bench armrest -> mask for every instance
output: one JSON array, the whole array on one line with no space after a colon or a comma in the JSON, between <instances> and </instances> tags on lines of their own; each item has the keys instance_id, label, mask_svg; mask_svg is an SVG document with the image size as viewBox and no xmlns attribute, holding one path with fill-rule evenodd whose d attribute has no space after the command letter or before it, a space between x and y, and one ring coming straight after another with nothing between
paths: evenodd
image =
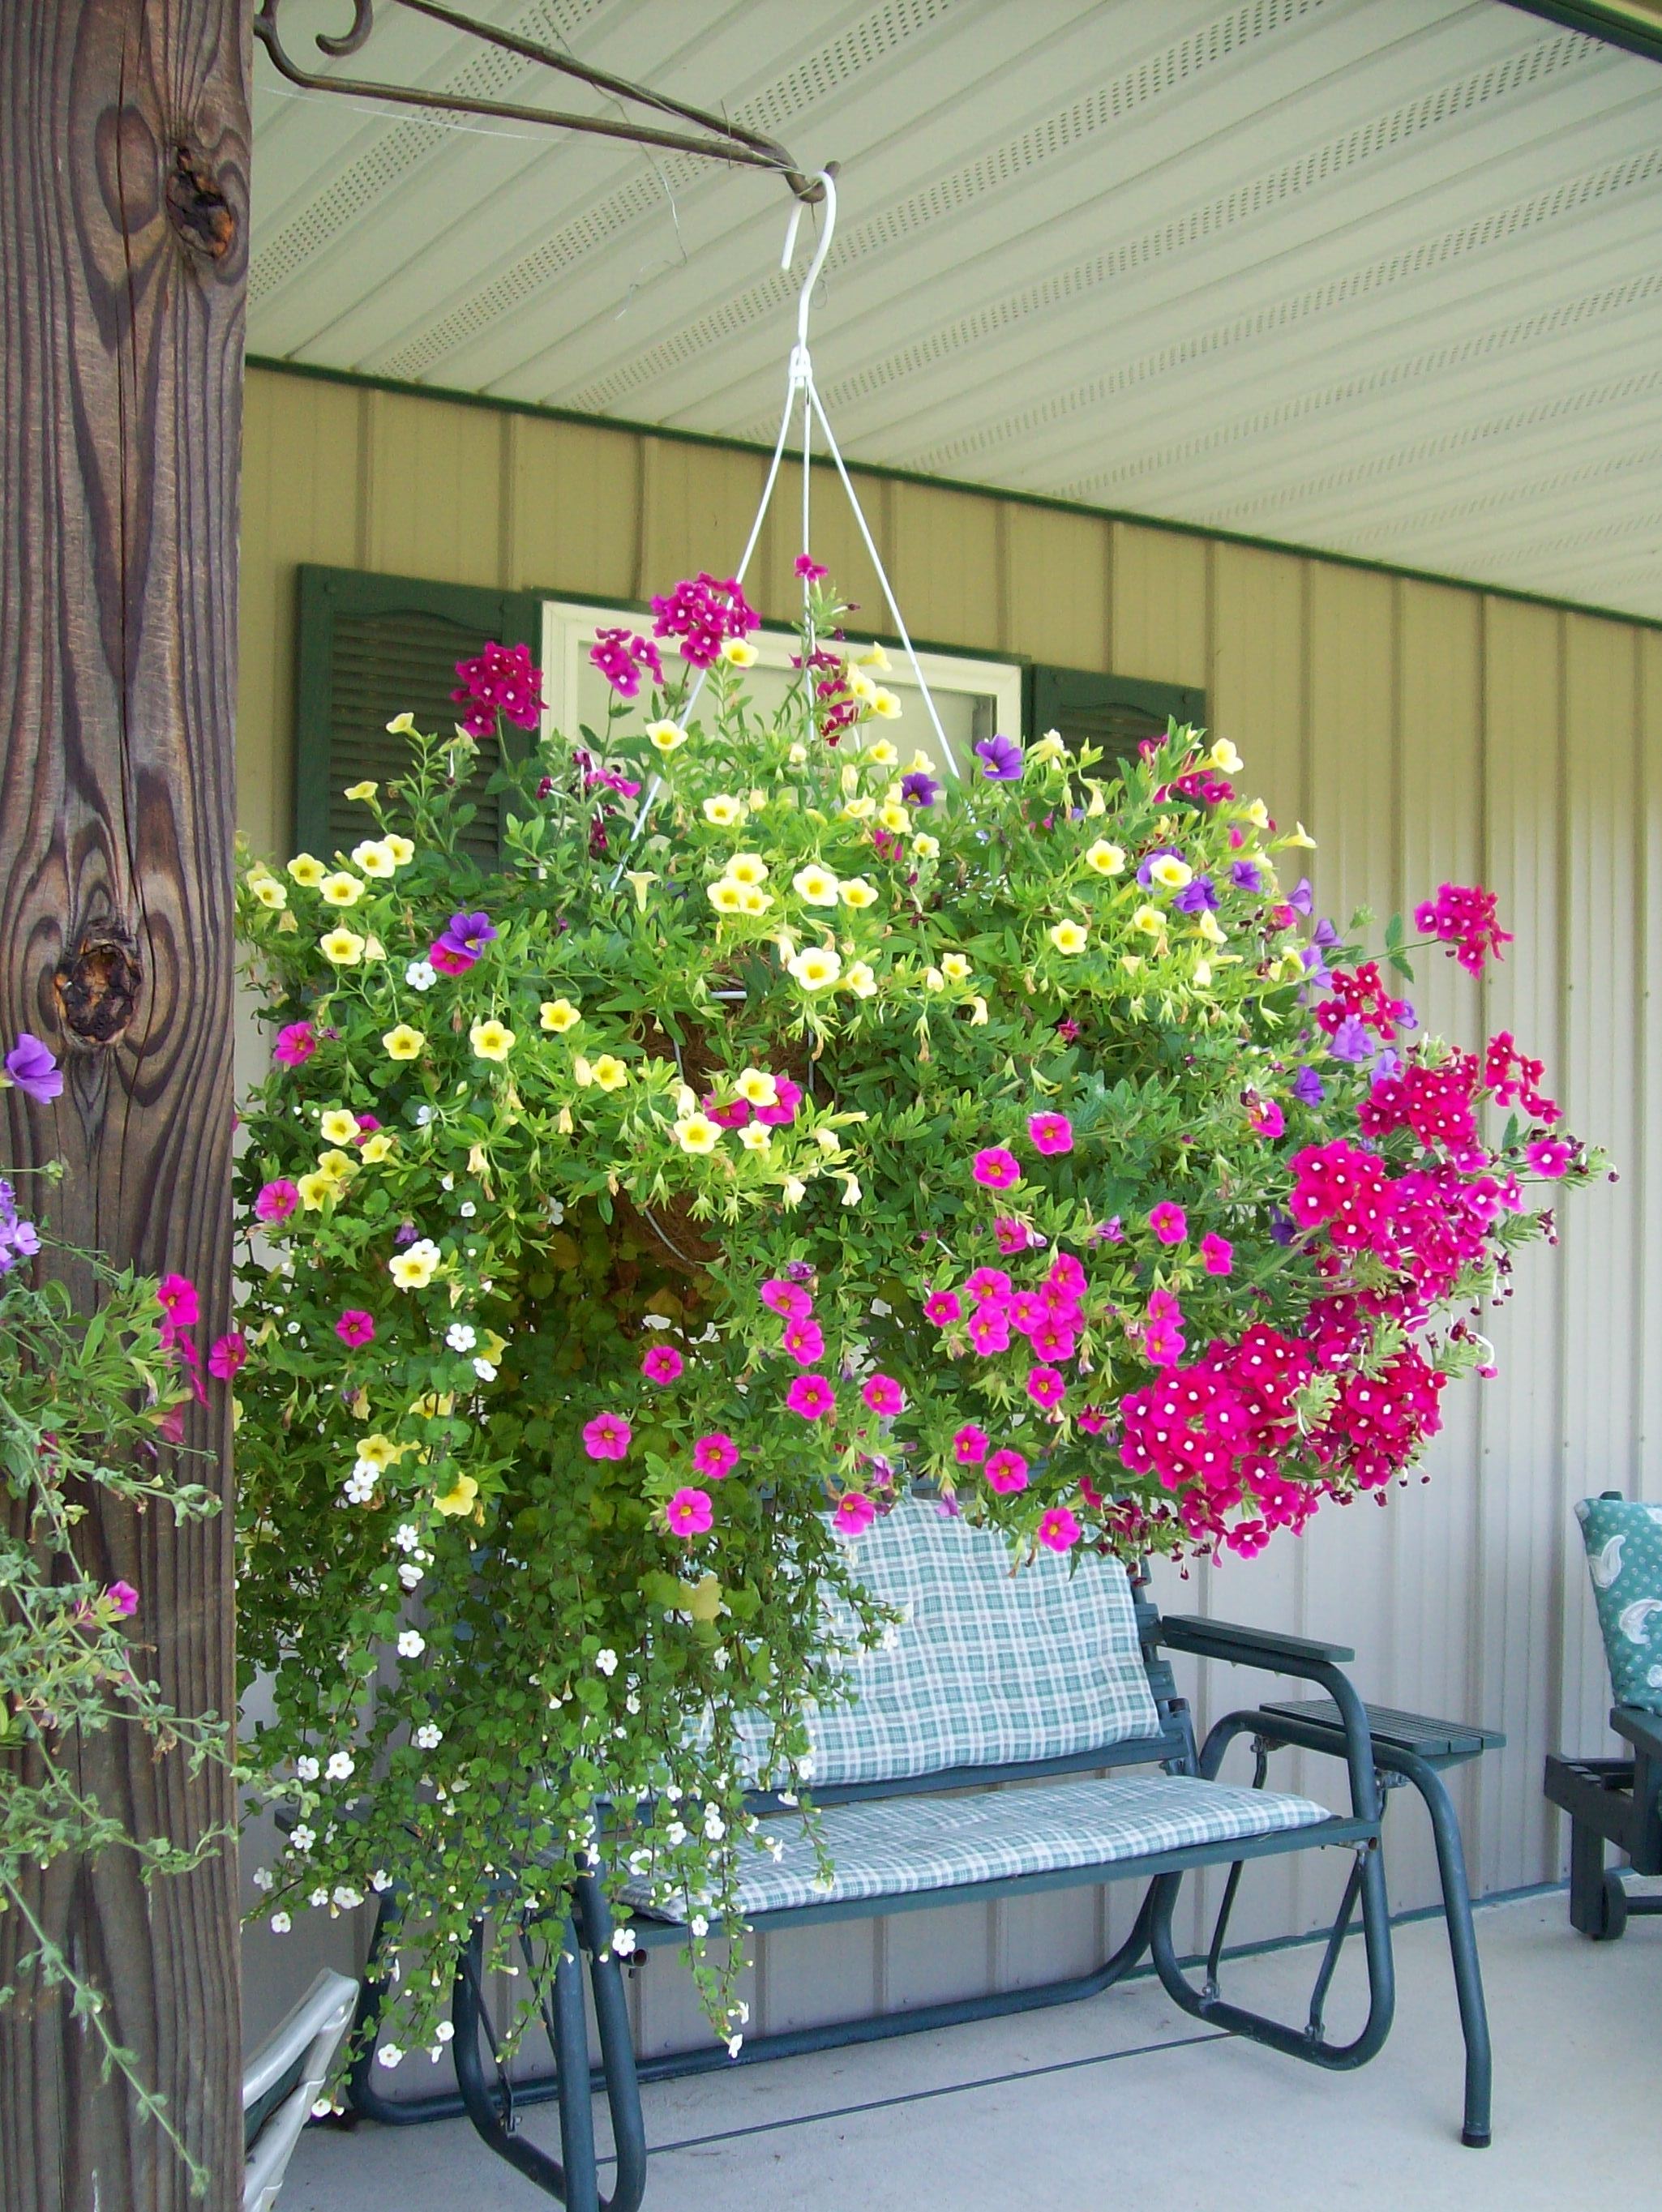
<instances>
[{"instance_id":1,"label":"bench armrest","mask_svg":"<svg viewBox=\"0 0 1662 2212\"><path fill-rule=\"evenodd\" d=\"M1285 1671L1282 1662L1300 1665L1337 1665L1354 1661L1355 1654L1350 1647L1200 1616L1162 1616L1159 1627L1160 1641L1172 1650L1255 1666L1274 1672Z\"/></svg>"},{"instance_id":2,"label":"bench armrest","mask_svg":"<svg viewBox=\"0 0 1662 2212\"><path fill-rule=\"evenodd\" d=\"M1641 1757L1662 1763L1662 1716L1634 1706L1617 1706L1610 1711L1611 1728L1631 1744Z\"/></svg>"}]
</instances>

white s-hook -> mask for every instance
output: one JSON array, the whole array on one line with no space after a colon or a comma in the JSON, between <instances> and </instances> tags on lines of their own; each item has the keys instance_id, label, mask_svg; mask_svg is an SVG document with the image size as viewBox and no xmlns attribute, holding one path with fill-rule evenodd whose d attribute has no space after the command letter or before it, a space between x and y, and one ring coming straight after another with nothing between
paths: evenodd
<instances>
[{"instance_id":1,"label":"white s-hook","mask_svg":"<svg viewBox=\"0 0 1662 2212\"><path fill-rule=\"evenodd\" d=\"M825 213L818 243L800 293L797 319L797 351L790 362L793 383L807 381L808 325L813 294L832 246L837 220L837 190L833 173L827 170L818 173L816 180L823 188ZM792 212L781 262L781 270L788 270L794 258L805 202L798 198Z\"/></svg>"}]
</instances>

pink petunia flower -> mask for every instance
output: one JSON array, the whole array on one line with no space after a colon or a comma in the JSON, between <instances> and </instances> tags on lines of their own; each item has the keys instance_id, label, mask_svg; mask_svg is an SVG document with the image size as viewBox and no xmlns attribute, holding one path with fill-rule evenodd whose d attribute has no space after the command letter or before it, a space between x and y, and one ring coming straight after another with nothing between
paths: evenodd
<instances>
[{"instance_id":1,"label":"pink petunia flower","mask_svg":"<svg viewBox=\"0 0 1662 2212\"><path fill-rule=\"evenodd\" d=\"M713 1431L699 1437L692 1446L692 1459L697 1470L709 1480L721 1480L729 1473L740 1457L738 1448L730 1436L721 1431Z\"/></svg>"},{"instance_id":2,"label":"pink petunia flower","mask_svg":"<svg viewBox=\"0 0 1662 2212\"><path fill-rule=\"evenodd\" d=\"M162 1277L158 1285L156 1297L164 1312L164 1334L194 1326L199 1319L198 1294L195 1285L187 1278L177 1273Z\"/></svg>"},{"instance_id":3,"label":"pink petunia flower","mask_svg":"<svg viewBox=\"0 0 1662 2212\"><path fill-rule=\"evenodd\" d=\"M621 1461L626 1457L632 1438L632 1430L627 1419L619 1413L606 1413L596 1417L585 1425L581 1433L587 1455L593 1459Z\"/></svg>"},{"instance_id":4,"label":"pink petunia flower","mask_svg":"<svg viewBox=\"0 0 1662 2212\"><path fill-rule=\"evenodd\" d=\"M217 1380L232 1381L248 1359L249 1349L246 1338L239 1331L230 1331L216 1340L210 1351L208 1359L209 1372Z\"/></svg>"},{"instance_id":5,"label":"pink petunia flower","mask_svg":"<svg viewBox=\"0 0 1662 2212\"><path fill-rule=\"evenodd\" d=\"M1574 1148L1560 1139L1547 1137L1532 1141L1525 1148L1525 1158L1537 1173L1548 1179L1559 1179L1566 1173L1574 1158Z\"/></svg>"},{"instance_id":6,"label":"pink petunia flower","mask_svg":"<svg viewBox=\"0 0 1662 2212\"><path fill-rule=\"evenodd\" d=\"M1106 1425L1107 1415L1103 1409L1088 1405L1076 1416L1076 1425L1084 1432L1092 1435L1100 1434Z\"/></svg>"},{"instance_id":7,"label":"pink petunia flower","mask_svg":"<svg viewBox=\"0 0 1662 2212\"><path fill-rule=\"evenodd\" d=\"M1035 1149L1043 1155L1050 1156L1068 1152L1073 1148L1074 1134L1072 1125L1068 1116L1057 1112L1041 1112L1029 1117L1028 1133Z\"/></svg>"},{"instance_id":8,"label":"pink petunia flower","mask_svg":"<svg viewBox=\"0 0 1662 2212\"><path fill-rule=\"evenodd\" d=\"M1043 1515L1038 1531L1039 1541L1058 1553L1065 1552L1079 1541L1081 1532L1078 1522L1071 1510L1063 1507L1052 1507Z\"/></svg>"},{"instance_id":9,"label":"pink petunia flower","mask_svg":"<svg viewBox=\"0 0 1662 2212\"><path fill-rule=\"evenodd\" d=\"M466 973L477 962L478 955L465 946L447 944L441 937L429 946L427 957L429 964L441 973L454 976Z\"/></svg>"},{"instance_id":10,"label":"pink petunia flower","mask_svg":"<svg viewBox=\"0 0 1662 2212\"><path fill-rule=\"evenodd\" d=\"M259 1219L269 1224L279 1223L288 1218L300 1205L300 1192L293 1181L279 1177L265 1184L255 1198L253 1210Z\"/></svg>"},{"instance_id":11,"label":"pink petunia flower","mask_svg":"<svg viewBox=\"0 0 1662 2212\"><path fill-rule=\"evenodd\" d=\"M984 1465L985 1478L990 1488L1001 1494L1012 1494L1025 1489L1028 1480L1028 1463L1021 1454L1013 1449L1005 1449L993 1454Z\"/></svg>"},{"instance_id":12,"label":"pink petunia flower","mask_svg":"<svg viewBox=\"0 0 1662 2212\"><path fill-rule=\"evenodd\" d=\"M1066 1395L1066 1378L1054 1367L1040 1365L1031 1369L1025 1382L1027 1394L1036 1405L1048 1411L1060 1405Z\"/></svg>"},{"instance_id":13,"label":"pink petunia flower","mask_svg":"<svg viewBox=\"0 0 1662 2212\"><path fill-rule=\"evenodd\" d=\"M953 1439L955 1455L959 1463L966 1466L980 1465L986 1457L990 1440L986 1431L976 1425L965 1424L956 1431Z\"/></svg>"},{"instance_id":14,"label":"pink petunia flower","mask_svg":"<svg viewBox=\"0 0 1662 2212\"><path fill-rule=\"evenodd\" d=\"M1276 1101L1259 1099L1251 1103L1248 1109L1248 1121L1257 1134L1272 1142L1285 1133L1285 1117L1281 1105Z\"/></svg>"},{"instance_id":15,"label":"pink petunia flower","mask_svg":"<svg viewBox=\"0 0 1662 2212\"><path fill-rule=\"evenodd\" d=\"M762 1302L776 1314L788 1320L807 1319L812 1313L813 1303L808 1292L798 1285L781 1278L772 1278L764 1282L760 1292Z\"/></svg>"},{"instance_id":16,"label":"pink petunia flower","mask_svg":"<svg viewBox=\"0 0 1662 2212\"><path fill-rule=\"evenodd\" d=\"M757 1108L755 1119L763 1125L773 1127L788 1126L793 1120L802 1097L801 1087L786 1076L779 1075L776 1077L776 1100L774 1105Z\"/></svg>"},{"instance_id":17,"label":"pink petunia flower","mask_svg":"<svg viewBox=\"0 0 1662 2212\"><path fill-rule=\"evenodd\" d=\"M990 1357L1008 1349L1010 1340L1009 1312L1005 1301L994 1299L981 1304L970 1317L967 1325L967 1334L975 1351L983 1357Z\"/></svg>"},{"instance_id":18,"label":"pink petunia flower","mask_svg":"<svg viewBox=\"0 0 1662 2212\"><path fill-rule=\"evenodd\" d=\"M131 1616L137 1609L139 1602L139 1594L134 1587L125 1581L119 1580L108 1586L105 1594L117 1616L125 1619Z\"/></svg>"},{"instance_id":19,"label":"pink petunia flower","mask_svg":"<svg viewBox=\"0 0 1662 2212\"><path fill-rule=\"evenodd\" d=\"M1233 1261L1233 1245L1227 1240L1215 1233L1209 1233L1202 1238L1200 1249L1206 1270L1210 1274L1227 1277L1232 1273Z\"/></svg>"},{"instance_id":20,"label":"pink petunia flower","mask_svg":"<svg viewBox=\"0 0 1662 2212\"><path fill-rule=\"evenodd\" d=\"M821 1375L806 1374L798 1376L792 1382L786 1394L786 1404L789 1410L807 1420L822 1419L835 1413L836 1394L832 1385Z\"/></svg>"},{"instance_id":21,"label":"pink petunia flower","mask_svg":"<svg viewBox=\"0 0 1662 2212\"><path fill-rule=\"evenodd\" d=\"M862 1534L874 1520L876 1509L871 1498L862 1492L851 1491L844 1494L839 1502L834 1516L834 1524L840 1533L854 1536Z\"/></svg>"},{"instance_id":22,"label":"pink petunia flower","mask_svg":"<svg viewBox=\"0 0 1662 2212\"><path fill-rule=\"evenodd\" d=\"M1187 1218L1184 1208L1170 1200L1157 1202L1148 1216L1148 1225L1159 1242L1168 1246L1183 1243L1187 1234Z\"/></svg>"},{"instance_id":23,"label":"pink petunia flower","mask_svg":"<svg viewBox=\"0 0 1662 2212\"><path fill-rule=\"evenodd\" d=\"M685 1362L679 1352L669 1345L661 1344L649 1346L642 1359L641 1370L646 1379L661 1387L666 1387L676 1381L684 1370Z\"/></svg>"},{"instance_id":24,"label":"pink petunia flower","mask_svg":"<svg viewBox=\"0 0 1662 2212\"><path fill-rule=\"evenodd\" d=\"M1053 1363L1064 1363L1073 1358L1077 1349L1077 1333L1062 1318L1053 1315L1048 1317L1030 1333L1028 1340L1032 1354L1044 1360Z\"/></svg>"},{"instance_id":25,"label":"pink petunia flower","mask_svg":"<svg viewBox=\"0 0 1662 2212\"><path fill-rule=\"evenodd\" d=\"M709 1493L699 1488L685 1486L674 1492L665 1508L666 1519L672 1532L685 1540L707 1532L713 1523L713 1504Z\"/></svg>"},{"instance_id":26,"label":"pink petunia flower","mask_svg":"<svg viewBox=\"0 0 1662 2212\"><path fill-rule=\"evenodd\" d=\"M984 1187L1001 1190L1012 1188L1021 1181L1021 1170L1013 1153L1004 1147L990 1147L977 1152L972 1159L972 1171L976 1181Z\"/></svg>"},{"instance_id":27,"label":"pink petunia flower","mask_svg":"<svg viewBox=\"0 0 1662 2212\"><path fill-rule=\"evenodd\" d=\"M825 1344L823 1332L819 1322L811 1317L788 1321L782 1334L782 1349L801 1365L809 1366L824 1356Z\"/></svg>"},{"instance_id":28,"label":"pink petunia flower","mask_svg":"<svg viewBox=\"0 0 1662 2212\"><path fill-rule=\"evenodd\" d=\"M310 1021L301 1021L286 1026L279 1031L273 1046L272 1059L279 1064L292 1068L303 1065L318 1048L318 1040Z\"/></svg>"},{"instance_id":29,"label":"pink petunia flower","mask_svg":"<svg viewBox=\"0 0 1662 2212\"><path fill-rule=\"evenodd\" d=\"M966 1294L978 1304L993 1298L1009 1298L1012 1294L1012 1279L1006 1271L983 1267L974 1271L967 1279L965 1287Z\"/></svg>"},{"instance_id":30,"label":"pink petunia flower","mask_svg":"<svg viewBox=\"0 0 1662 2212\"><path fill-rule=\"evenodd\" d=\"M1083 1265L1078 1258L1071 1255L1061 1254L1053 1260L1046 1276L1047 1284L1071 1298L1077 1299L1082 1297L1087 1286L1087 1277Z\"/></svg>"},{"instance_id":31,"label":"pink petunia flower","mask_svg":"<svg viewBox=\"0 0 1662 2212\"><path fill-rule=\"evenodd\" d=\"M924 1316L935 1327L943 1328L959 1320L962 1313L960 1301L952 1291L936 1291L923 1302Z\"/></svg>"},{"instance_id":32,"label":"pink petunia flower","mask_svg":"<svg viewBox=\"0 0 1662 2212\"><path fill-rule=\"evenodd\" d=\"M903 1412L904 1402L904 1391L897 1380L886 1375L876 1374L868 1381L862 1391L863 1402L878 1415L892 1417Z\"/></svg>"},{"instance_id":33,"label":"pink petunia flower","mask_svg":"<svg viewBox=\"0 0 1662 2212\"><path fill-rule=\"evenodd\" d=\"M1033 1240L1033 1234L1025 1222L1014 1217L999 1217L994 1223L995 1237L1001 1255L1014 1255L1026 1249Z\"/></svg>"},{"instance_id":34,"label":"pink petunia flower","mask_svg":"<svg viewBox=\"0 0 1662 2212\"><path fill-rule=\"evenodd\" d=\"M374 1340L376 1330L373 1317L366 1310L349 1308L342 1310L334 1326L336 1334L344 1344L354 1347L368 1345Z\"/></svg>"}]
</instances>

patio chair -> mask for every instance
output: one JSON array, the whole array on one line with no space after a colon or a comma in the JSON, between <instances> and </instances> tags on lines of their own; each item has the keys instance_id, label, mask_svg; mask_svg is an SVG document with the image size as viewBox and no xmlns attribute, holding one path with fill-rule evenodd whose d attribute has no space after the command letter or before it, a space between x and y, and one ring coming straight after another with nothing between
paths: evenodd
<instances>
[{"instance_id":1,"label":"patio chair","mask_svg":"<svg viewBox=\"0 0 1662 2212\"><path fill-rule=\"evenodd\" d=\"M322 1970L302 1997L246 2063L242 2089L245 2124L245 2165L242 2212L271 2212L277 2203L291 2153L328 2073L336 2050L354 2014L358 1986L344 1975Z\"/></svg>"},{"instance_id":2,"label":"patio chair","mask_svg":"<svg viewBox=\"0 0 1662 2212\"><path fill-rule=\"evenodd\" d=\"M1548 1756L1544 1793L1572 1817L1569 1916L1574 1927L1596 1942L1618 1940L1631 1914L1662 1914L1662 1897L1629 1894L1621 1870L1605 1866L1606 1844L1615 1844L1634 1874L1662 1875L1662 1504L1629 1499L1612 1491L1578 1504L1577 1508L1615 1698L1610 1725L1633 1747L1631 1755L1615 1759Z\"/></svg>"}]
</instances>

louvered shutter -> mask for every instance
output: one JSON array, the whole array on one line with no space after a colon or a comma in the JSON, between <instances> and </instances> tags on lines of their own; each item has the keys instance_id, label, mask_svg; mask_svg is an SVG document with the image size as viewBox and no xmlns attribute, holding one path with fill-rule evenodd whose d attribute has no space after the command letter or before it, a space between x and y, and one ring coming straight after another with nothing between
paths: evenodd
<instances>
[{"instance_id":1,"label":"louvered shutter","mask_svg":"<svg viewBox=\"0 0 1662 2212\"><path fill-rule=\"evenodd\" d=\"M1169 718L1202 728L1205 723L1205 693L1202 690L1039 665L1026 671L1026 727L1031 738L1054 727L1072 747L1086 740L1104 748L1111 758L1131 757L1144 738L1165 737Z\"/></svg>"},{"instance_id":2,"label":"louvered shutter","mask_svg":"<svg viewBox=\"0 0 1662 2212\"><path fill-rule=\"evenodd\" d=\"M305 564L300 568L295 814L296 846L326 858L350 848L369 831L364 810L343 796L346 787L368 776L386 786L409 765L408 741L387 732L386 723L407 709L423 732L448 734L460 713L452 699L457 660L476 654L485 641L530 645L534 659L540 652L540 602L536 596ZM501 853L502 795L485 789L501 759L495 739L482 742L466 794L477 811L461 841L483 866L496 866Z\"/></svg>"}]
</instances>

